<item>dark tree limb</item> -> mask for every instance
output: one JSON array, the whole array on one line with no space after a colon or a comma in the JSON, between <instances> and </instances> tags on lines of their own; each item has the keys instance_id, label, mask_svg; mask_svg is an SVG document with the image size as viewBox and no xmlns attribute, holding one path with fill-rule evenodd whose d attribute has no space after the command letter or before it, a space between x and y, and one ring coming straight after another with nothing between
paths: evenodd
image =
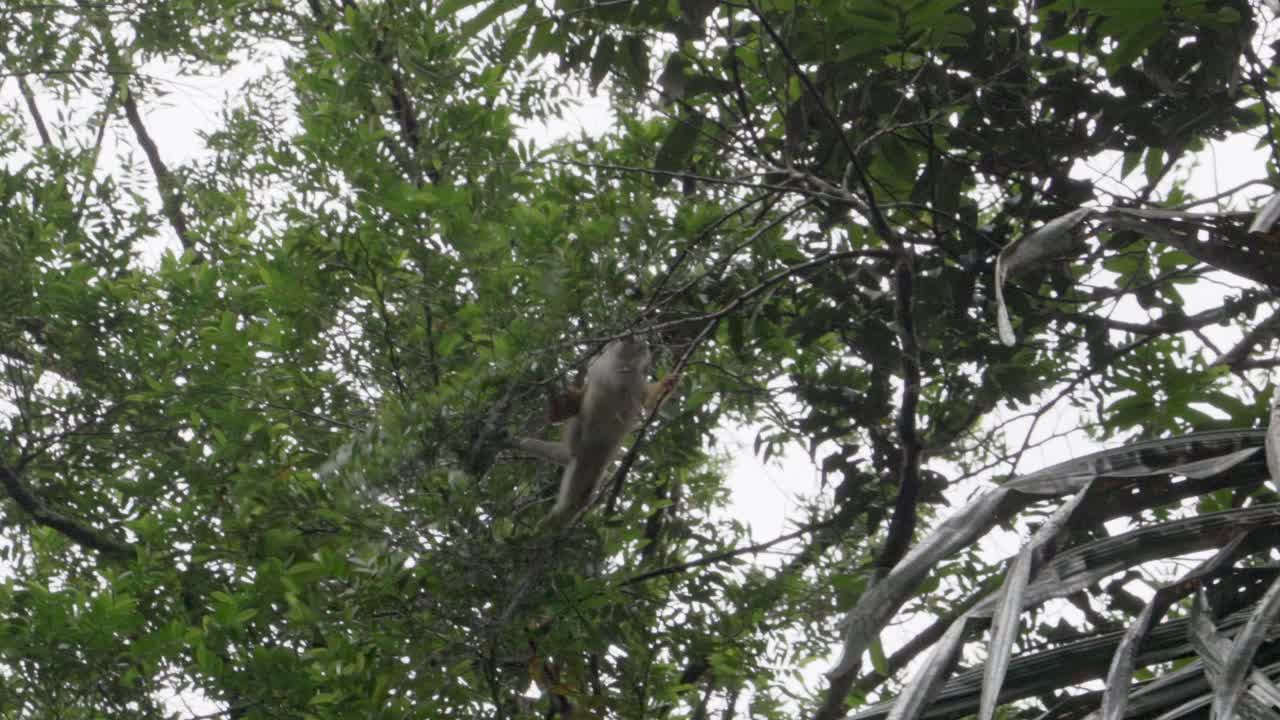
<instances>
[{"instance_id":1,"label":"dark tree limb","mask_svg":"<svg viewBox=\"0 0 1280 720\"><path fill-rule=\"evenodd\" d=\"M1066 313L1059 315L1063 320L1076 323L1101 322L1106 328L1141 335L1177 334L1183 332L1192 332L1208 326L1227 322L1233 318L1251 312L1268 299L1268 295L1260 292L1246 292L1236 297L1227 299L1221 306L1190 315L1166 315L1149 323L1137 323L1077 313Z\"/></svg>"},{"instance_id":2,"label":"dark tree limb","mask_svg":"<svg viewBox=\"0 0 1280 720\"><path fill-rule=\"evenodd\" d=\"M19 76L17 82L21 94L27 106L43 145L51 148L53 144L52 138L37 104L33 90L25 77Z\"/></svg>"},{"instance_id":3,"label":"dark tree limb","mask_svg":"<svg viewBox=\"0 0 1280 720\"><path fill-rule=\"evenodd\" d=\"M1250 359L1250 354L1261 345L1274 339L1280 331L1280 309L1256 325L1247 332L1241 341L1224 353L1214 361L1213 365L1224 365L1236 372L1241 370L1243 365Z\"/></svg>"},{"instance_id":4,"label":"dark tree limb","mask_svg":"<svg viewBox=\"0 0 1280 720\"><path fill-rule=\"evenodd\" d=\"M920 371L919 350L914 331L914 320L911 308L913 292L914 269L910 250L897 236L885 238L895 250L895 314L902 356L903 396L897 424L901 454L899 473L899 487L889 528L876 560L876 578L883 577L905 554L914 533L916 509L919 497L921 444L916 427L916 415L920 389ZM831 678L828 690L815 717L819 720L829 720L844 716L844 701L852 687L858 665L854 665L848 672Z\"/></svg>"},{"instance_id":5,"label":"dark tree limb","mask_svg":"<svg viewBox=\"0 0 1280 720\"><path fill-rule=\"evenodd\" d=\"M184 249L198 255L196 241L190 230L188 220L185 213L182 187L172 172L163 161L157 146L144 123L133 92L128 90L123 95L122 104L129 123L139 144L142 148L155 177L164 215L173 229Z\"/></svg>"},{"instance_id":6,"label":"dark tree limb","mask_svg":"<svg viewBox=\"0 0 1280 720\"><path fill-rule=\"evenodd\" d=\"M123 560L133 557L135 553L132 545L55 511L49 509L41 498L34 494L17 472L5 465L0 465L0 484L10 498L38 524L53 529L79 545L116 560Z\"/></svg>"},{"instance_id":7,"label":"dark tree limb","mask_svg":"<svg viewBox=\"0 0 1280 720\"><path fill-rule=\"evenodd\" d=\"M126 72L116 83L126 117L140 146L146 156L157 184L157 190L161 200L163 213L184 248L199 258L199 252L185 213L182 185L164 162L157 146L146 127L133 90L127 85L127 77L130 73ZM95 16L94 22L102 37L103 49L109 67L130 70L129 64L124 61L116 44L110 23L105 17Z\"/></svg>"},{"instance_id":8,"label":"dark tree limb","mask_svg":"<svg viewBox=\"0 0 1280 720\"><path fill-rule=\"evenodd\" d=\"M402 74L396 66L393 52L387 41L387 37L384 33L379 38L374 49L375 55L389 76L390 84L387 93L406 152L412 159L412 180L420 186L423 173L431 184L438 184L441 178L438 169L428 164L424 167L420 157L423 143L421 124L410 93L407 88Z\"/></svg>"},{"instance_id":9,"label":"dark tree limb","mask_svg":"<svg viewBox=\"0 0 1280 720\"><path fill-rule=\"evenodd\" d=\"M914 320L911 306L914 276L913 260L909 249L900 246L898 259L895 265L895 315L902 357L903 397L897 422L901 458L898 493L895 500L894 511L884 543L876 560L878 576L887 573L907 551L914 533L920 486L920 464L921 444L917 429L917 409L919 401L921 377L919 350L914 329Z\"/></svg>"},{"instance_id":10,"label":"dark tree limb","mask_svg":"<svg viewBox=\"0 0 1280 720\"><path fill-rule=\"evenodd\" d=\"M744 305L790 277L801 275L830 263L844 259L873 257L878 258L894 257L892 252L880 250L850 250L819 255L809 260L785 267L736 297L718 310L693 316L651 325L646 328L650 333L693 323L717 321L738 310ZM633 334L629 332L601 339L605 341L622 338ZM699 335L699 340L715 328L711 327L703 330Z\"/></svg>"}]
</instances>

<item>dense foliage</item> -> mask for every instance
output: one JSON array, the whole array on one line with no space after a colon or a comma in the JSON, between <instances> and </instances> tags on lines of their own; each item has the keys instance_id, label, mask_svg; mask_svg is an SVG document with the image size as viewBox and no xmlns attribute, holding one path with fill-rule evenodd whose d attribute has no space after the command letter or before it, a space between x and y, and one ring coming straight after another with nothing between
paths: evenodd
<instances>
[{"instance_id":1,"label":"dense foliage","mask_svg":"<svg viewBox=\"0 0 1280 720\"><path fill-rule=\"evenodd\" d=\"M1159 572L1139 563L1222 548L1192 581L1241 588L1211 604L1226 633L1271 583L1275 536L1260 432L1234 431L1182 442L1184 433L1265 426L1270 344L1280 327L1277 236L1251 213L1272 194L1279 148L1271 9L1245 0L723 2L129 0L0 6L0 483L7 498L0 535L0 717L188 717L838 717L903 690L921 706L932 700L960 647L997 618L990 656L1013 710L1081 716L1100 702L1074 686L1106 676L1111 653L1071 656L1072 648L1144 623L1200 623L1197 643L1136 637L1143 673L1229 644L1172 589L1143 611ZM637 329L656 339L659 371L683 373L677 397L636 435L596 506L563 537L534 531L555 492L556 469L502 448L507 433L546 434L545 405L606 340ZM799 446L824 478L819 493L798 504L786 536L760 541L726 511L729 481L717 432L742 423L762 428L754 450L765 459ZM1013 481L960 513L943 503L1030 469L1028 450L1070 433L1111 441L1166 441ZM574 98L604 92L616 123L551 143L536 128L574 113ZM1033 539L1015 561L975 542L998 522ZM955 652L917 663L940 673L935 687L905 686L904 668L941 637ZM1252 136L1254 165L1213 167L1212 142ZM996 331L996 259L1009 246L1004 289L1014 345ZM961 675L931 712L951 717L976 712ZM1072 672L1045 673L1036 656L1006 662L1016 635L1020 650L1067 654ZM1225 677L1280 648L1239 642ZM214 115L183 108L200 93L225 93ZM1197 197L1189 182L1218 173L1222 192ZM1049 521L1037 500L1076 493ZM1108 539L1127 516L1148 534ZM988 658L974 643L959 662Z\"/></svg>"}]
</instances>

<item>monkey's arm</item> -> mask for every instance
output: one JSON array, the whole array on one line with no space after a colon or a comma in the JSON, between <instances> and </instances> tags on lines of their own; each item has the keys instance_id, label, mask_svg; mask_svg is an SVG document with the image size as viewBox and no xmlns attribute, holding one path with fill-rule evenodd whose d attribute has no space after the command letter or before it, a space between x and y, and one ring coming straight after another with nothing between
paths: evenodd
<instances>
[{"instance_id":1,"label":"monkey's arm","mask_svg":"<svg viewBox=\"0 0 1280 720\"><path fill-rule=\"evenodd\" d=\"M669 398L680 379L680 374L674 374L666 377L661 380L647 384L644 402L645 409L651 412L655 410Z\"/></svg>"},{"instance_id":2,"label":"monkey's arm","mask_svg":"<svg viewBox=\"0 0 1280 720\"><path fill-rule=\"evenodd\" d=\"M560 393L551 395L548 400L548 416L552 423L561 422L577 415L581 410L583 399L586 393L584 387L570 386Z\"/></svg>"},{"instance_id":3,"label":"monkey's arm","mask_svg":"<svg viewBox=\"0 0 1280 720\"><path fill-rule=\"evenodd\" d=\"M510 446L556 464L563 465L568 465L572 458L568 445L564 441L552 442L530 438L514 437L510 439Z\"/></svg>"},{"instance_id":4,"label":"monkey's arm","mask_svg":"<svg viewBox=\"0 0 1280 720\"><path fill-rule=\"evenodd\" d=\"M581 418L576 417L580 409L585 392L580 389L570 389L570 400L573 418L567 430L565 439L556 442L520 437L512 437L509 442L510 446L550 462L567 467L574 458L574 447L580 446L582 442L581 435L585 432ZM672 375L659 381L647 384L645 392L644 407L651 412L668 397L679 379L679 375ZM614 445L609 450L600 454L611 457L621 440L620 434L614 442L605 442L605 446ZM587 462L585 468L575 468L575 475L586 475L582 471L600 464L596 462Z\"/></svg>"}]
</instances>

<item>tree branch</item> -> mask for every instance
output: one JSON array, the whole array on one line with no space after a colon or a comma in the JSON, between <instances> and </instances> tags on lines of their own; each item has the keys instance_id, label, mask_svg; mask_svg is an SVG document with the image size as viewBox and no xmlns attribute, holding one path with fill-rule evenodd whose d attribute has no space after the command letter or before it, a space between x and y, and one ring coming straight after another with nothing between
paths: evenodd
<instances>
[{"instance_id":1,"label":"tree branch","mask_svg":"<svg viewBox=\"0 0 1280 720\"><path fill-rule=\"evenodd\" d=\"M859 162L857 154L843 128L832 109L828 107L822 94L813 83L790 49L766 18L764 14L752 1L749 6L767 33L783 54L792 69L820 109L839 139L849 158L849 167L853 172L864 194L868 216L874 229L884 240L892 245L901 241L898 235L888 223L878 204L869 178Z\"/></svg>"},{"instance_id":2,"label":"tree branch","mask_svg":"<svg viewBox=\"0 0 1280 720\"><path fill-rule=\"evenodd\" d=\"M920 482L920 461L921 445L917 430L917 407L919 403L921 376L918 344L915 334L912 308L914 265L909 249L898 246L899 257L895 265L895 318L898 330L901 353L901 369L903 381L903 395L897 423L901 456L898 493L895 501L894 510L880 554L876 561L878 577L887 573L907 551L914 533Z\"/></svg>"},{"instance_id":3,"label":"tree branch","mask_svg":"<svg viewBox=\"0 0 1280 720\"><path fill-rule=\"evenodd\" d=\"M56 530L80 546L93 550L117 560L124 560L134 555L134 548L130 543L120 540L73 519L47 508L43 500L35 495L16 472L7 466L0 464L0 486L3 486L8 496L38 524Z\"/></svg>"},{"instance_id":4,"label":"tree branch","mask_svg":"<svg viewBox=\"0 0 1280 720\"><path fill-rule=\"evenodd\" d=\"M1129 322L1079 313L1062 313L1058 315L1063 320L1079 324L1096 321L1100 321L1106 328L1141 335L1174 334L1197 330L1207 326L1226 322L1236 316L1248 313L1269 298L1265 294L1247 291L1238 297L1228 298L1221 306L1190 315L1166 315L1149 323L1139 323Z\"/></svg>"},{"instance_id":5,"label":"tree branch","mask_svg":"<svg viewBox=\"0 0 1280 720\"><path fill-rule=\"evenodd\" d=\"M1246 333L1242 340L1213 362L1211 366L1220 366L1224 365L1235 371L1241 370L1248 359L1251 352L1260 344L1272 340L1280 331L1280 309L1256 325Z\"/></svg>"},{"instance_id":6,"label":"tree branch","mask_svg":"<svg viewBox=\"0 0 1280 720\"><path fill-rule=\"evenodd\" d=\"M184 249L199 256L195 240L191 234L183 206L183 195L181 185L164 162L156 144L146 128L132 91L126 91L123 96L123 106L130 125L140 146L146 155L157 183L158 192L161 197L163 213L168 220Z\"/></svg>"},{"instance_id":7,"label":"tree branch","mask_svg":"<svg viewBox=\"0 0 1280 720\"><path fill-rule=\"evenodd\" d=\"M182 186L164 162L156 145L145 125L133 91L127 84L126 74L117 82L126 116L138 142L147 158L157 183L157 190L162 202L162 211L184 248L199 258L200 254L190 230L183 206ZM111 67L128 67L122 60L114 39L109 21L102 17L95 17L94 22L102 34L102 40L107 60Z\"/></svg>"},{"instance_id":8,"label":"tree branch","mask_svg":"<svg viewBox=\"0 0 1280 720\"><path fill-rule=\"evenodd\" d=\"M43 146L52 147L53 143L51 136L36 102L36 98L32 89L25 77L19 76L17 82L22 95L35 124Z\"/></svg>"},{"instance_id":9,"label":"tree branch","mask_svg":"<svg viewBox=\"0 0 1280 720\"><path fill-rule=\"evenodd\" d=\"M640 573L620 582L618 586L626 586L663 576L682 573L695 568L714 564L744 555L760 553L774 546L803 536L830 526L834 520L830 519L807 525L795 531L778 536L772 539L746 546L732 548L681 563Z\"/></svg>"}]
</instances>

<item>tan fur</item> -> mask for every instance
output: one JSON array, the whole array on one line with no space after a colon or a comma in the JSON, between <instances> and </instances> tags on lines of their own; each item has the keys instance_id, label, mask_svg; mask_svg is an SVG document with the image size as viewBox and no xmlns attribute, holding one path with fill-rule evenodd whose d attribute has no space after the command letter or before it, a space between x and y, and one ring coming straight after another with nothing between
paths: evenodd
<instances>
[{"instance_id":1,"label":"tan fur","mask_svg":"<svg viewBox=\"0 0 1280 720\"><path fill-rule=\"evenodd\" d=\"M540 525L543 530L557 532L571 525L588 504L625 438L647 410L652 408L674 383L674 377L653 384L646 381L651 355L646 344L633 338L610 342L588 367L586 383L579 395L569 394L573 401L567 405L577 412L570 417L563 440L557 443L519 438L512 443L519 448L565 466L556 503Z\"/></svg>"}]
</instances>

